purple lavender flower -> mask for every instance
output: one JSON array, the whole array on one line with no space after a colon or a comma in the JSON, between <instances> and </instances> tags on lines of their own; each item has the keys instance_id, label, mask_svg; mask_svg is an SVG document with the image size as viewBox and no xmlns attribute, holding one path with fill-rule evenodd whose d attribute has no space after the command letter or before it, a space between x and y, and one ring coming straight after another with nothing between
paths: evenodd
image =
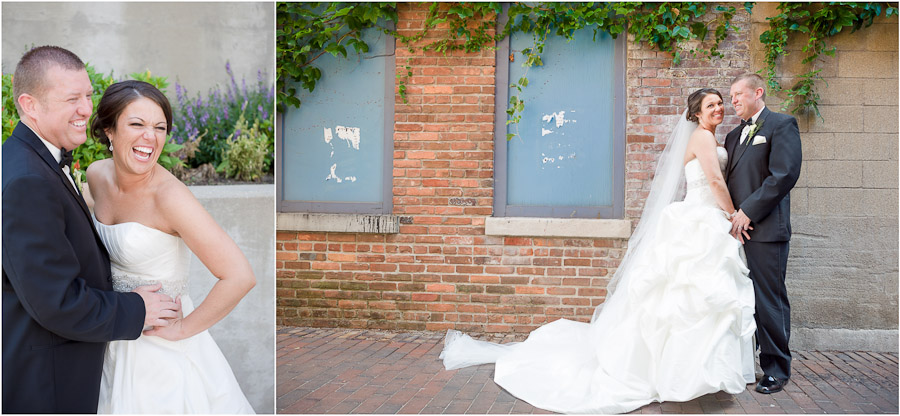
<instances>
[{"instance_id":1,"label":"purple lavender flower","mask_svg":"<svg viewBox=\"0 0 900 416\"><path fill-rule=\"evenodd\" d=\"M244 112L249 102L245 99L241 107L241 111Z\"/></svg>"},{"instance_id":2,"label":"purple lavender flower","mask_svg":"<svg viewBox=\"0 0 900 416\"><path fill-rule=\"evenodd\" d=\"M246 82L244 78L242 78L242 93L244 97L246 97L248 96Z\"/></svg>"},{"instance_id":3,"label":"purple lavender flower","mask_svg":"<svg viewBox=\"0 0 900 416\"><path fill-rule=\"evenodd\" d=\"M234 78L234 75L230 67L230 63L228 60L226 63L226 70L230 78L231 84L231 86L229 90L229 98L231 98L231 96L232 88L235 93L239 92L239 91L238 87Z\"/></svg>"},{"instance_id":4,"label":"purple lavender flower","mask_svg":"<svg viewBox=\"0 0 900 416\"><path fill-rule=\"evenodd\" d=\"M190 106L185 107L187 108L188 119L191 120L195 119L195 117L193 111L192 106L188 105Z\"/></svg>"},{"instance_id":5,"label":"purple lavender flower","mask_svg":"<svg viewBox=\"0 0 900 416\"><path fill-rule=\"evenodd\" d=\"M176 81L176 93L178 102L180 106L183 106L184 100L184 92L182 86L178 83Z\"/></svg>"},{"instance_id":6,"label":"purple lavender flower","mask_svg":"<svg viewBox=\"0 0 900 416\"><path fill-rule=\"evenodd\" d=\"M229 120L229 111L228 107L225 107L223 108L224 112L224 117L226 121Z\"/></svg>"},{"instance_id":7,"label":"purple lavender flower","mask_svg":"<svg viewBox=\"0 0 900 416\"><path fill-rule=\"evenodd\" d=\"M240 129L236 129L233 136L232 140L236 140L240 137L241 133L241 131Z\"/></svg>"}]
</instances>

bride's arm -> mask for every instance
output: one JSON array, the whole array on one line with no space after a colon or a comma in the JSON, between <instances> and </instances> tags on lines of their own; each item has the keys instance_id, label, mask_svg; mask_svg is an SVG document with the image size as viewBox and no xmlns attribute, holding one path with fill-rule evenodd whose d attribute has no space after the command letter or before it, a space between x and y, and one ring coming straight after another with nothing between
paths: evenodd
<instances>
[{"instance_id":1,"label":"bride's arm","mask_svg":"<svg viewBox=\"0 0 900 416\"><path fill-rule=\"evenodd\" d=\"M158 336L172 340L184 339L206 330L226 316L255 285L256 280L249 262L236 244L201 205L186 186L178 180L157 194L156 202L162 216L173 230L177 232L191 250L218 280L203 301L195 310L178 323L171 326L148 331L144 334Z\"/></svg>"},{"instance_id":2,"label":"bride's arm","mask_svg":"<svg viewBox=\"0 0 900 416\"><path fill-rule=\"evenodd\" d=\"M697 130L691 139L691 146L710 185L711 190L718 205L722 210L729 214L735 211L734 206L721 171L716 148L717 145L715 137L710 131Z\"/></svg>"},{"instance_id":3,"label":"bride's arm","mask_svg":"<svg viewBox=\"0 0 900 416\"><path fill-rule=\"evenodd\" d=\"M85 181L82 185L82 195L85 202L91 212L93 212L95 203L91 189L91 184L96 184L99 180L100 173L97 172L99 163L96 161L88 166L85 171Z\"/></svg>"}]
</instances>

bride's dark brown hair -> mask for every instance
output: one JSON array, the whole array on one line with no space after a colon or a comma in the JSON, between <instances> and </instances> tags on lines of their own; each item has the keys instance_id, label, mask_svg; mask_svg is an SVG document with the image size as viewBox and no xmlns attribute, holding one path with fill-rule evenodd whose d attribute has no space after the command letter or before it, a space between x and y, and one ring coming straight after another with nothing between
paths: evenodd
<instances>
[{"instance_id":1,"label":"bride's dark brown hair","mask_svg":"<svg viewBox=\"0 0 900 416\"><path fill-rule=\"evenodd\" d=\"M171 130L173 119L171 105L164 94L151 84L142 81L128 80L113 84L107 88L98 105L96 113L91 117L90 130L93 136L106 146L110 144L105 130L115 131L117 121L119 116L129 104L140 98L147 98L159 105L165 116L167 122L166 131L167 135Z\"/></svg>"},{"instance_id":2,"label":"bride's dark brown hair","mask_svg":"<svg viewBox=\"0 0 900 416\"><path fill-rule=\"evenodd\" d=\"M722 95L718 90L711 88L702 88L690 94L687 100L687 105L688 107L686 117L687 121L695 122L699 121L696 114L701 112L701 107L703 99L708 95L713 94L717 95L722 100Z\"/></svg>"}]
</instances>

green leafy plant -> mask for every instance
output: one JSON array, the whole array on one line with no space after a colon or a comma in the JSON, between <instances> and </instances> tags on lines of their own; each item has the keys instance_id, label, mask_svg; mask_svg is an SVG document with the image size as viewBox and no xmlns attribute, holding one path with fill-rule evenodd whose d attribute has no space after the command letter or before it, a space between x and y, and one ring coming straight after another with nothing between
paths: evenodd
<instances>
[{"instance_id":1,"label":"green leafy plant","mask_svg":"<svg viewBox=\"0 0 900 416\"><path fill-rule=\"evenodd\" d=\"M176 82L176 94L177 104L174 116L173 141L179 144L190 144L191 148L187 161L191 168L196 168L208 163L217 166L223 162L223 158L232 142L237 116L242 114L250 121L259 120L261 126L269 135L275 137L271 119L273 115L274 90L262 71L257 72L256 85L248 85L245 79L241 79L240 84L236 81L229 62L225 62L225 69L229 77L229 83L223 88L218 85L207 93L205 97L198 94L193 98L189 97L186 89ZM270 155L274 155L274 142L268 149Z\"/></svg>"},{"instance_id":2,"label":"green leafy plant","mask_svg":"<svg viewBox=\"0 0 900 416\"><path fill-rule=\"evenodd\" d=\"M397 22L396 6L390 3L329 3L325 4L277 3L277 88L279 96L279 111L284 111L286 104L299 108L301 104L290 81L297 82L311 92L323 73L312 63L325 53L347 57L347 46L352 46L358 54L368 51L368 46L361 38L361 31L367 28L376 28L393 36L413 53L417 49L447 53L454 51L477 52L487 48L494 48L497 41L516 33L532 34L534 46L522 51L526 68L543 64L541 56L545 48L547 36L553 34L571 39L576 31L586 29L610 33L614 38L623 33L633 34L636 42L647 42L656 49L673 53L674 64L678 64L685 54L715 57L722 56L717 47L730 30L738 30L731 23L736 8L729 6L709 7L703 2L665 3L623 2L619 3L561 3L547 2L532 4L512 3L508 11L509 19L500 33L495 33L496 18L502 11L502 4L494 2L431 3L422 30L410 36L401 35L397 30L386 28L382 22ZM525 104L520 94L527 85L527 75L510 86L518 91L509 101L507 124L518 124ZM397 71L398 93L406 101L406 81L412 74L408 60L405 69ZM428 33L438 27L447 27L446 36L440 39L420 44ZM715 10L715 18L703 20L710 10ZM701 47L708 38L711 42L708 48Z\"/></svg>"},{"instance_id":3,"label":"green leafy plant","mask_svg":"<svg viewBox=\"0 0 900 416\"><path fill-rule=\"evenodd\" d=\"M890 3L798 3L782 2L778 7L779 15L767 18L770 28L761 34L759 40L764 46L766 67L762 71L767 81L770 93L784 92L785 99L782 105L782 111L790 110L795 113L812 110L818 117L822 118L818 108L819 95L814 84L822 79L814 65L822 55L834 56L836 48L828 46L827 39L849 28L851 33L872 25L875 17L881 16L883 11L885 17L896 17L899 9ZM786 46L792 37L799 37L805 41L802 50L804 56L801 63L809 65L809 71L796 75L797 80L791 88L783 88L778 81L777 64L791 53Z\"/></svg>"},{"instance_id":4,"label":"green leafy plant","mask_svg":"<svg viewBox=\"0 0 900 416\"><path fill-rule=\"evenodd\" d=\"M362 38L364 28L379 27L384 31L389 33L388 22L397 23L396 5L392 3L328 3L278 2L276 7L276 87L280 112L285 110L285 104L300 108L301 102L296 96L297 90L289 81L299 83L302 88L313 91L317 82L322 76L321 70L313 64L318 58L327 53L336 56L348 57L348 48L352 48L357 53L367 53L370 47Z\"/></svg>"},{"instance_id":5,"label":"green leafy plant","mask_svg":"<svg viewBox=\"0 0 900 416\"><path fill-rule=\"evenodd\" d=\"M248 127L248 123L242 112L235 124L235 138L223 156L223 162L216 168L216 172L224 172L227 177L233 177L237 179L251 181L256 180L270 169L265 160L268 153L268 146L272 137L266 133L265 129L261 128L259 120L255 120L252 126Z\"/></svg>"},{"instance_id":6,"label":"green leafy plant","mask_svg":"<svg viewBox=\"0 0 900 416\"><path fill-rule=\"evenodd\" d=\"M13 78L13 74L2 74L2 104L2 137L3 143L11 135L19 119L15 104L12 82Z\"/></svg>"}]
</instances>

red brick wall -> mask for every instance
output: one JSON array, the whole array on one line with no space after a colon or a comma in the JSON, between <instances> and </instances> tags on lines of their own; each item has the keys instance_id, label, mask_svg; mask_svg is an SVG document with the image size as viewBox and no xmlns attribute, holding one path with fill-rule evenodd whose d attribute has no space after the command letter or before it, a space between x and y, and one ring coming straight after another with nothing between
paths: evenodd
<instances>
[{"instance_id":1,"label":"red brick wall","mask_svg":"<svg viewBox=\"0 0 900 416\"><path fill-rule=\"evenodd\" d=\"M399 234L308 233L279 231L277 238L277 322L284 325L443 330L450 328L479 332L526 332L561 317L588 322L595 307L605 300L607 284L625 251L625 240L609 239L532 238L484 236L485 219L492 214L495 51L467 54L413 53L398 44L396 59L399 75L406 72L407 59L413 75L408 79L407 104L397 97L395 111L393 190L393 214L402 217ZM726 93L731 78L749 68L746 28L720 47L726 56L720 60L686 59L674 69L669 55L627 42L626 218L637 222L655 165L654 160L668 137L668 127L682 110L687 95L696 88L712 86ZM404 36L416 33L422 28L428 5L400 3L398 28ZM747 26L747 14L739 13L734 22L743 28ZM443 38L441 30L435 30L424 41Z\"/></svg>"}]
</instances>

